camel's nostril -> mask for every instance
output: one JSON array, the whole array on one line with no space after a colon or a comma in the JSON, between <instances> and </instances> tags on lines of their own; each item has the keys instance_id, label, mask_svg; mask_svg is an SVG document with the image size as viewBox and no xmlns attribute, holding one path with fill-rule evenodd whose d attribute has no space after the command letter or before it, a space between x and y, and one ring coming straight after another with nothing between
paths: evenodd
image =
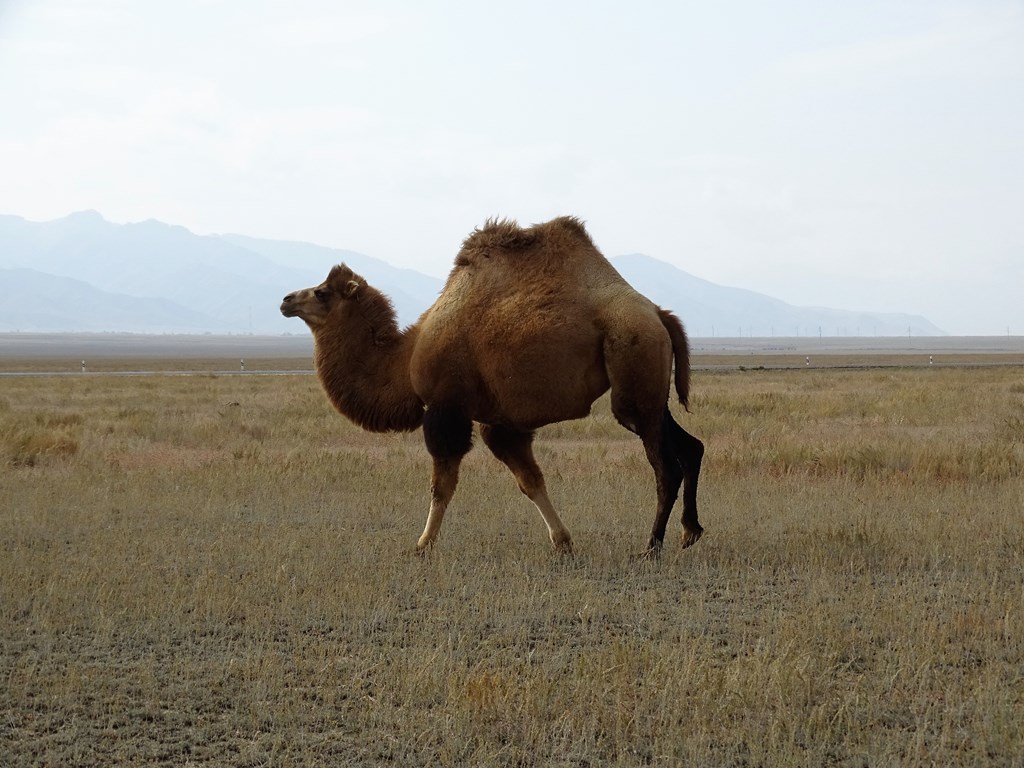
<instances>
[{"instance_id":1,"label":"camel's nostril","mask_svg":"<svg viewBox=\"0 0 1024 768\"><path fill-rule=\"evenodd\" d=\"M283 302L288 302L294 299L295 294L293 293L289 293L284 297Z\"/></svg>"}]
</instances>

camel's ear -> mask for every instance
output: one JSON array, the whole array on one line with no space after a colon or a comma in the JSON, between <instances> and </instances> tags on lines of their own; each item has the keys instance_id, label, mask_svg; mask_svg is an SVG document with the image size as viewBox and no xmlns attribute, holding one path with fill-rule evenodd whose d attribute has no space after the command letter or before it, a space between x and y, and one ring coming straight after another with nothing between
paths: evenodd
<instances>
[{"instance_id":1,"label":"camel's ear","mask_svg":"<svg viewBox=\"0 0 1024 768\"><path fill-rule=\"evenodd\" d=\"M342 295L346 298L353 298L362 285L354 280L349 280L342 291Z\"/></svg>"}]
</instances>

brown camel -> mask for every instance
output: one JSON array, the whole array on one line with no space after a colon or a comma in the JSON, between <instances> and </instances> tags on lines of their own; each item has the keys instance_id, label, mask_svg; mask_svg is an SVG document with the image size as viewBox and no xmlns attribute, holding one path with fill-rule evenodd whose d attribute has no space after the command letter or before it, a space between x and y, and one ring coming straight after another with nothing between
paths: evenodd
<instances>
[{"instance_id":1,"label":"brown camel","mask_svg":"<svg viewBox=\"0 0 1024 768\"><path fill-rule=\"evenodd\" d=\"M535 430L543 425L587 416L594 401L611 388L611 407L619 423L640 437L656 478L658 503L647 551L659 552L673 505L683 485L683 547L696 543L703 531L697 514L697 485L704 445L676 424L667 405L674 358L676 393L686 407L689 381L688 344L681 321L634 290L596 248L579 219L564 217L523 229L512 221L489 221L466 238L440 296L412 327L400 331L390 300L344 265L334 266L323 284L286 295L281 306L282 315L304 319L314 335L316 372L330 400L343 415L370 431L411 431L421 426L433 463L430 510L417 546L421 552L434 542L457 484L460 462L471 447L473 422L478 422L483 443L512 471L522 492L537 506L557 550L572 551L572 540L549 499L531 448Z\"/></svg>"}]
</instances>

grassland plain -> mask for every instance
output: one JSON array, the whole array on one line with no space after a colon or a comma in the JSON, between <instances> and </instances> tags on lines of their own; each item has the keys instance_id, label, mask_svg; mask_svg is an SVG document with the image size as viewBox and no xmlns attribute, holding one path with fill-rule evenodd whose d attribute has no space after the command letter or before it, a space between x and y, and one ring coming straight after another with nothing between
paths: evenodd
<instances>
[{"instance_id":1,"label":"grassland plain","mask_svg":"<svg viewBox=\"0 0 1024 768\"><path fill-rule=\"evenodd\" d=\"M331 412L313 376L61 377L0 380L0 757L9 766L662 765L769 766L1022 765L1024 750L1024 368L700 371L684 424L708 447L700 495L706 536L685 552L671 536L659 562L637 559L653 516L653 479L637 441L615 424L603 400L589 419L542 429L536 448L554 500L577 542L577 556L563 559L550 551L543 525L508 474L482 447L470 454L438 547L423 559L411 553L426 515L429 462L419 434L378 436L362 433Z\"/></svg>"}]
</instances>

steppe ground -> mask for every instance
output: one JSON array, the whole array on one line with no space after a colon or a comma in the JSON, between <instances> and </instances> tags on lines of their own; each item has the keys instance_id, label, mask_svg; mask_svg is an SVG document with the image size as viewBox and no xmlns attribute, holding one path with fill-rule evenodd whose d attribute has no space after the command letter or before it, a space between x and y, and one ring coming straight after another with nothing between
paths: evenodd
<instances>
[{"instance_id":1,"label":"steppe ground","mask_svg":"<svg viewBox=\"0 0 1024 768\"><path fill-rule=\"evenodd\" d=\"M14 766L662 765L739 766L1023 765L1024 740L1024 360L1005 349L928 363L918 349L884 354L839 352L806 365L798 351L719 351L742 357L697 357L691 414L675 409L679 421L708 445L700 495L705 537L692 549L679 549L677 509L661 560L639 559L653 516L653 478L637 440L615 424L603 399L590 418L543 429L536 444L553 499L577 541L575 558L551 552L542 523L504 468L479 445L469 456L438 546L425 558L412 554L427 508L429 461L420 436L363 434L331 411L313 375L52 374L68 364L42 355L0 358L0 368L51 374L0 378L0 764ZM236 352L224 363L205 356L109 357L110 370L233 369ZM308 367L309 360L247 359L248 370Z\"/></svg>"}]
</instances>

